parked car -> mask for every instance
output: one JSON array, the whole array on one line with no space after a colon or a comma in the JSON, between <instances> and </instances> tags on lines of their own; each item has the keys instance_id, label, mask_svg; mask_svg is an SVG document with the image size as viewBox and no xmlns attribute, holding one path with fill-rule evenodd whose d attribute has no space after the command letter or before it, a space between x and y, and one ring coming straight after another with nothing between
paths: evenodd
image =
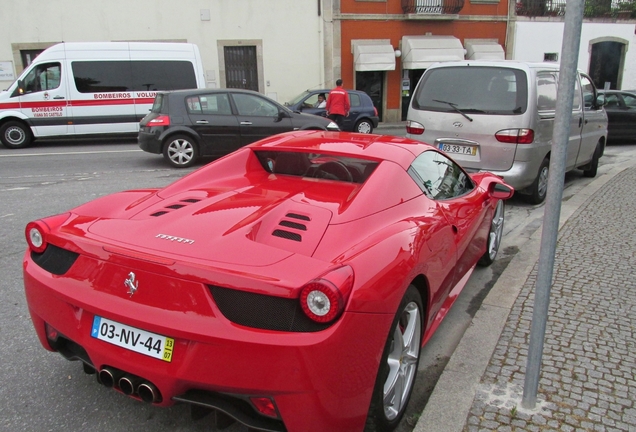
<instances>
[{"instance_id":1,"label":"parked car","mask_svg":"<svg viewBox=\"0 0 636 432\"><path fill-rule=\"evenodd\" d=\"M600 97L608 117L608 142L627 142L636 140L636 91L604 90L599 90Z\"/></svg>"},{"instance_id":2,"label":"parked car","mask_svg":"<svg viewBox=\"0 0 636 432\"><path fill-rule=\"evenodd\" d=\"M348 90L351 106L349 115L343 119L342 131L365 133L372 133L374 129L378 126L379 120L378 113L370 97L365 92L356 90ZM318 95L324 95L327 99L330 91L326 89L320 90L308 90L293 98L290 102L286 102L285 106L294 111L326 117L326 109L323 107L318 107Z\"/></svg>"},{"instance_id":3,"label":"parked car","mask_svg":"<svg viewBox=\"0 0 636 432\"><path fill-rule=\"evenodd\" d=\"M514 61L463 61L439 63L427 69L417 85L407 116L407 136L428 142L450 154L465 168L472 170L485 170L500 175L531 203L539 204L546 198L558 83L559 65L551 63L529 63ZM579 72L576 82L567 153L566 170L582 169L585 176L592 177L596 175L599 159L603 155L607 136L607 117L602 105L597 98L597 91L588 75Z\"/></svg>"},{"instance_id":4,"label":"parked car","mask_svg":"<svg viewBox=\"0 0 636 432\"><path fill-rule=\"evenodd\" d=\"M67 212L28 223L25 234L28 244L23 263L26 298L37 335L44 348L81 362L86 373L96 373L100 383L139 400L163 406L180 402L222 412L257 431L344 432L393 429L403 416L415 382L421 346L429 340L458 295L476 264L491 265L501 244L504 219L504 201L515 192L500 177L484 172L469 174L441 151L420 142L396 137L298 130L264 139L210 163L165 188L127 191L103 197Z\"/></svg>"},{"instance_id":5,"label":"parked car","mask_svg":"<svg viewBox=\"0 0 636 432\"><path fill-rule=\"evenodd\" d=\"M222 156L260 139L276 134L296 130L339 130L337 124L327 119L307 114L296 113L257 92L237 89L200 89L168 92L158 92L149 114L141 120L138 141L140 148L151 153L162 154L173 167L184 168L193 165L200 156Z\"/></svg>"}]
</instances>

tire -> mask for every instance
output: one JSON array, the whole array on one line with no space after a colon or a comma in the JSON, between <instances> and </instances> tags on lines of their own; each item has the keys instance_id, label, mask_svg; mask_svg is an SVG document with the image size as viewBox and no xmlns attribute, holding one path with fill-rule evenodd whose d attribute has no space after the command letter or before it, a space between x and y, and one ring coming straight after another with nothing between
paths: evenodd
<instances>
[{"instance_id":1,"label":"tire","mask_svg":"<svg viewBox=\"0 0 636 432\"><path fill-rule=\"evenodd\" d=\"M10 149L19 149L31 145L33 137L30 128L24 123L17 121L9 121L0 127L0 140L4 146Z\"/></svg>"},{"instance_id":2,"label":"tire","mask_svg":"<svg viewBox=\"0 0 636 432\"><path fill-rule=\"evenodd\" d=\"M383 352L373 393L365 431L370 432L389 431L397 427L406 410L417 374L422 338L423 309L421 296L415 286L410 284L399 306L391 327Z\"/></svg>"},{"instance_id":3,"label":"tire","mask_svg":"<svg viewBox=\"0 0 636 432\"><path fill-rule=\"evenodd\" d=\"M493 216L487 242L487 249L483 256L478 260L478 265L483 266L489 266L494 262L501 244L505 215L505 205L503 201L499 200L496 206Z\"/></svg>"},{"instance_id":4,"label":"tire","mask_svg":"<svg viewBox=\"0 0 636 432\"><path fill-rule=\"evenodd\" d=\"M363 119L359 121L358 121L355 126L355 132L367 134L369 134L373 132L373 127L372 123L368 120L367 119Z\"/></svg>"},{"instance_id":5,"label":"tire","mask_svg":"<svg viewBox=\"0 0 636 432\"><path fill-rule=\"evenodd\" d=\"M547 190L549 171L549 160L550 159L546 158L542 161L537 177L533 183L530 188L530 194L525 197L527 201L532 204L541 204L545 199L547 194Z\"/></svg>"},{"instance_id":6,"label":"tire","mask_svg":"<svg viewBox=\"0 0 636 432\"><path fill-rule=\"evenodd\" d=\"M186 168L191 166L195 163L199 156L198 146L194 139L186 135L173 135L166 139L163 149L164 158L174 167L179 168Z\"/></svg>"},{"instance_id":7,"label":"tire","mask_svg":"<svg viewBox=\"0 0 636 432\"><path fill-rule=\"evenodd\" d=\"M594 178L597 174L602 145L603 144L599 141L597 144L592 160L588 166L583 170L583 174L585 177Z\"/></svg>"}]
</instances>

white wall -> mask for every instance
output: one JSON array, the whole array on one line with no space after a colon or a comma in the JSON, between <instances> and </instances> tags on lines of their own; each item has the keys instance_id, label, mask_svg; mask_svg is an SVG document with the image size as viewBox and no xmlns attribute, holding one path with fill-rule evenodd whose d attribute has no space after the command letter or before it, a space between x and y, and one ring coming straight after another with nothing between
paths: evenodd
<instances>
[{"instance_id":1,"label":"white wall","mask_svg":"<svg viewBox=\"0 0 636 432\"><path fill-rule=\"evenodd\" d=\"M590 41L599 38L614 37L627 41L622 84L621 89L636 89L636 46L635 23L583 23L582 29L578 63L578 68L589 73L589 64L591 56L591 46ZM564 22L517 21L514 39L515 43L512 59L526 61L543 61L545 53L558 53L560 59L563 36Z\"/></svg>"},{"instance_id":2,"label":"white wall","mask_svg":"<svg viewBox=\"0 0 636 432\"><path fill-rule=\"evenodd\" d=\"M214 71L216 86L220 86L218 40L262 40L264 94L275 94L281 103L308 88L324 86L322 51L322 17L318 16L317 0L111 0L107 1L83 0L3 0L0 4L0 62L14 61L11 44L89 41L122 41L183 40L199 45L205 71ZM201 20L201 10L209 10L210 21ZM0 80L0 89L6 88L11 82Z\"/></svg>"}]
</instances>

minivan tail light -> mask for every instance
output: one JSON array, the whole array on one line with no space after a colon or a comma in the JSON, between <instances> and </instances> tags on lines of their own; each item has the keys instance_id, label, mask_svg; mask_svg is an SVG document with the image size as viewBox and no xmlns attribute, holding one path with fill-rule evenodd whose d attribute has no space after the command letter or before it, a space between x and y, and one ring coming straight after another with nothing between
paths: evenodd
<instances>
[{"instance_id":1,"label":"minivan tail light","mask_svg":"<svg viewBox=\"0 0 636 432\"><path fill-rule=\"evenodd\" d=\"M373 107L374 111L374 116L378 116L378 111L376 107L375 106Z\"/></svg>"},{"instance_id":2,"label":"minivan tail light","mask_svg":"<svg viewBox=\"0 0 636 432\"><path fill-rule=\"evenodd\" d=\"M147 126L170 126L170 117L166 115L159 115L159 116L155 118L148 121Z\"/></svg>"},{"instance_id":3,"label":"minivan tail light","mask_svg":"<svg viewBox=\"0 0 636 432\"><path fill-rule=\"evenodd\" d=\"M406 125L407 132L408 134L419 135L423 134L425 130L424 126L418 122L407 120Z\"/></svg>"},{"instance_id":4,"label":"minivan tail light","mask_svg":"<svg viewBox=\"0 0 636 432\"><path fill-rule=\"evenodd\" d=\"M505 130L500 130L495 134L495 138L500 142L504 143L525 144L531 144L534 139L534 131L531 129L507 129Z\"/></svg>"}]
</instances>

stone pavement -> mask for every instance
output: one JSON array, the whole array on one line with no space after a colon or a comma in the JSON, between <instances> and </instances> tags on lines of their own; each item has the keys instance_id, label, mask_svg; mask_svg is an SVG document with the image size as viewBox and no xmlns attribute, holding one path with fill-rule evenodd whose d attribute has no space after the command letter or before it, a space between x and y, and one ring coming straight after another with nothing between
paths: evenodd
<instances>
[{"instance_id":1,"label":"stone pavement","mask_svg":"<svg viewBox=\"0 0 636 432\"><path fill-rule=\"evenodd\" d=\"M579 193L563 204L542 362L537 407L531 411L521 407L536 278L541 229L520 251L510 263L483 303L442 374L414 432L549 431L636 431L636 194L636 161L612 169L608 174L600 176Z\"/></svg>"}]
</instances>

